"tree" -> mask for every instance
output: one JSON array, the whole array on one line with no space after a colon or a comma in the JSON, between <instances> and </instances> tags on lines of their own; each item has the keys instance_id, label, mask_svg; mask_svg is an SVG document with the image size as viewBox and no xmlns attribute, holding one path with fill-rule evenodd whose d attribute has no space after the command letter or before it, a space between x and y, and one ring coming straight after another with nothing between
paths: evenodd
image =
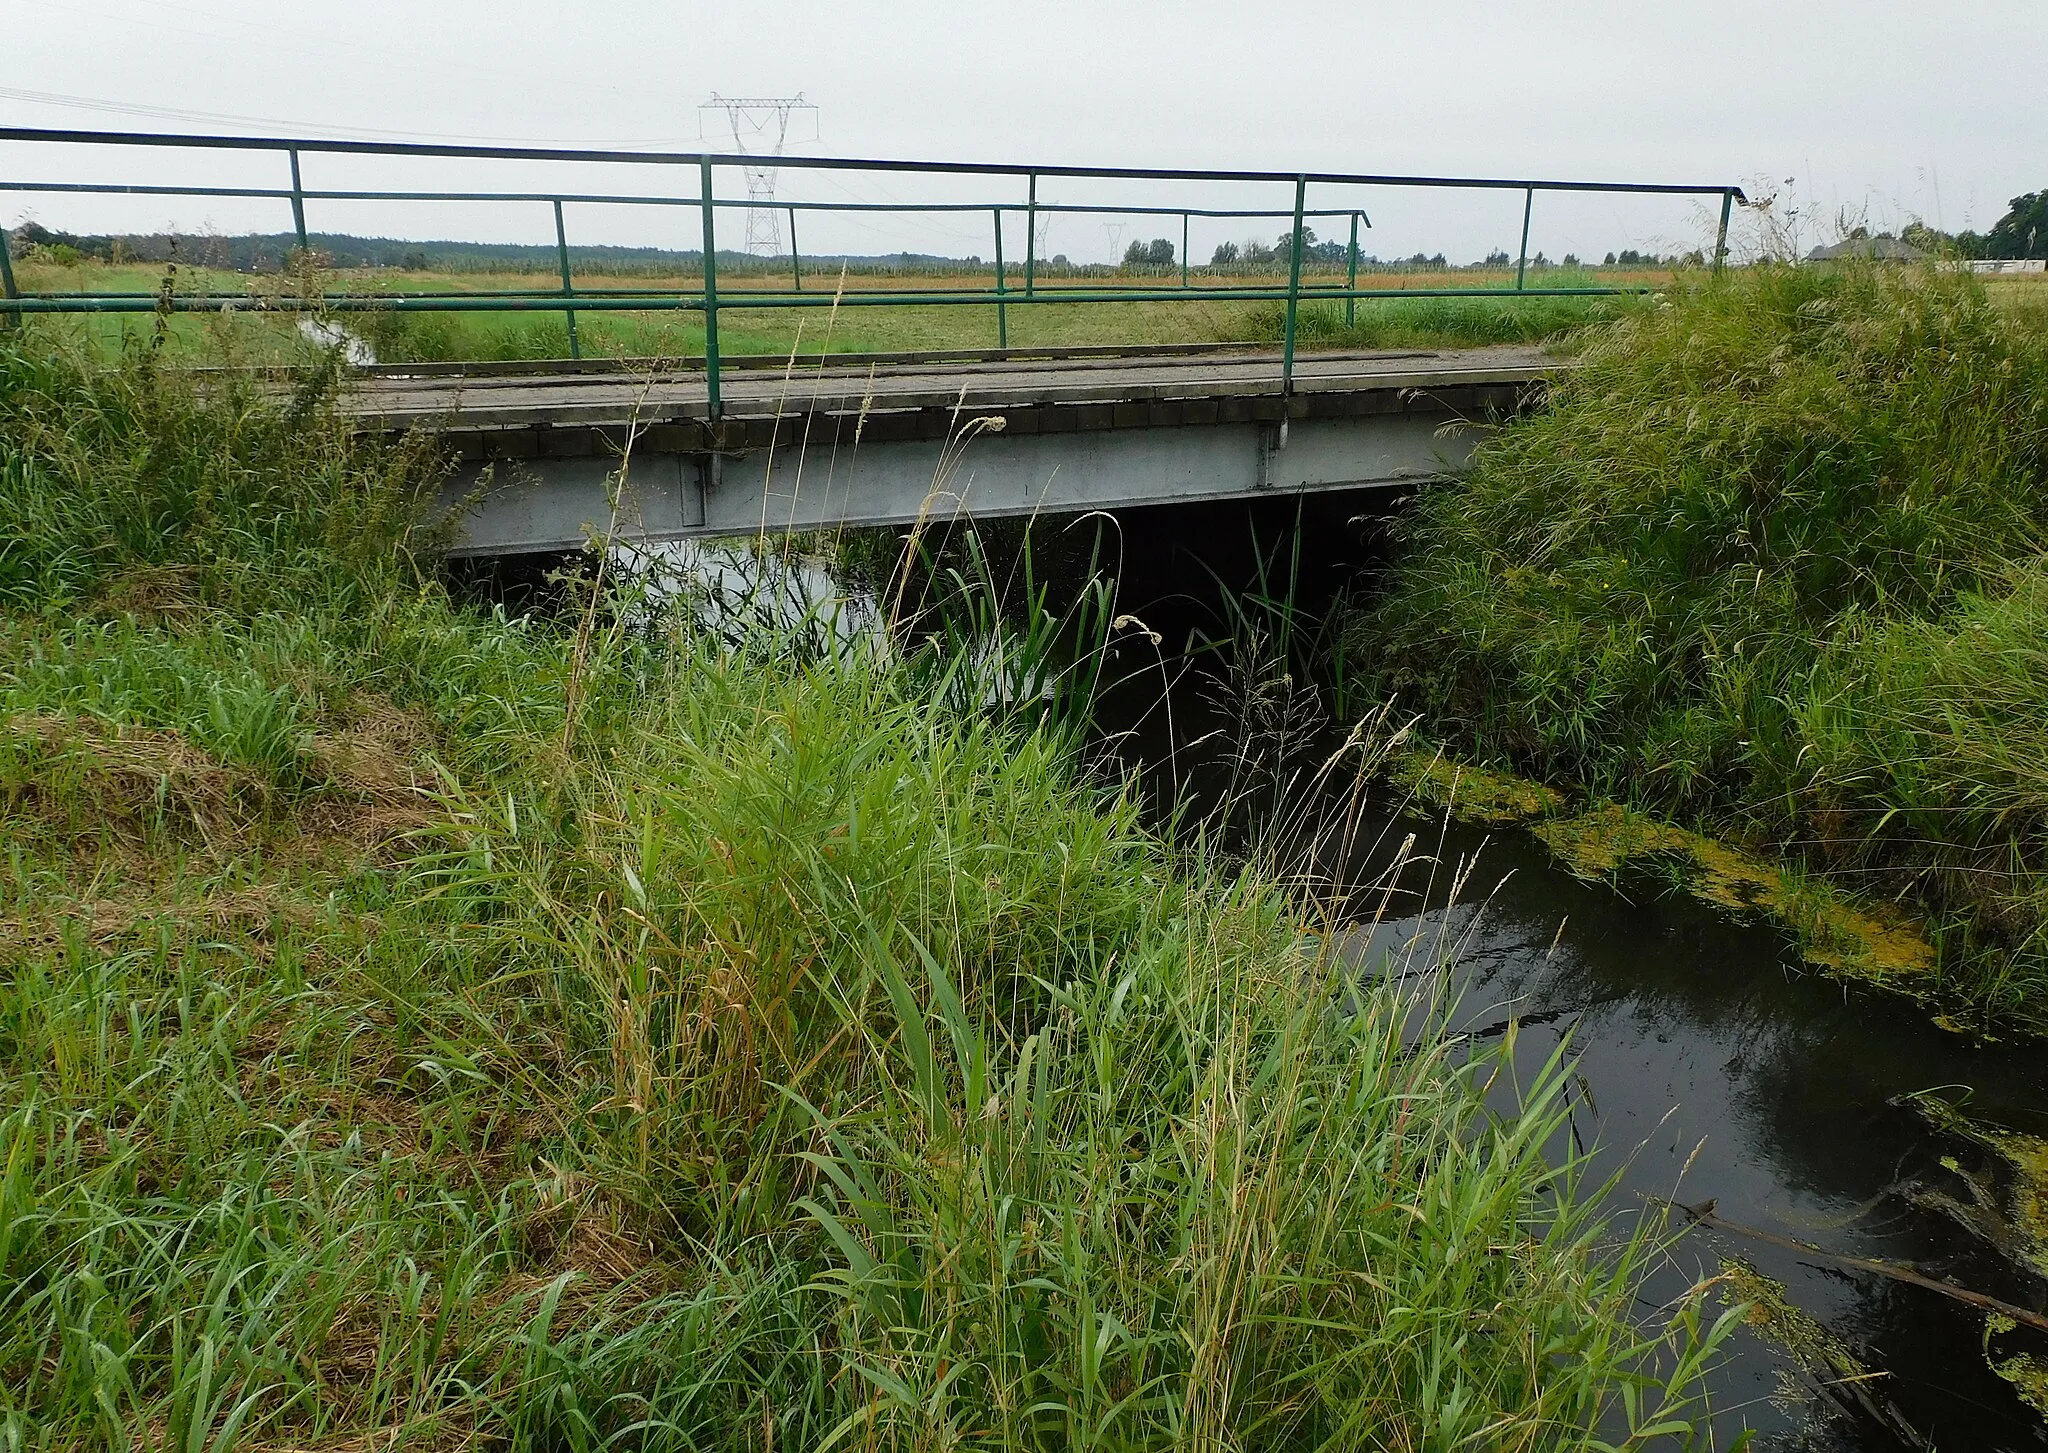
<instances>
[{"instance_id":1,"label":"tree","mask_svg":"<svg viewBox=\"0 0 2048 1453\"><path fill-rule=\"evenodd\" d=\"M1123 267L1167 267L1172 265L1175 259L1174 245L1166 238L1157 238L1147 242L1133 240L1127 248L1123 258Z\"/></svg>"},{"instance_id":2,"label":"tree","mask_svg":"<svg viewBox=\"0 0 2048 1453\"><path fill-rule=\"evenodd\" d=\"M1968 233L1952 237L1917 220L1902 227L1899 235L1901 240L1924 253L1935 256L1948 255L1972 256L1969 247L1981 241Z\"/></svg>"},{"instance_id":3,"label":"tree","mask_svg":"<svg viewBox=\"0 0 2048 1453\"><path fill-rule=\"evenodd\" d=\"M1272 255L1280 257L1290 256L1294 243L1293 229L1289 229L1278 235ZM1314 229L1304 224L1301 230L1304 257L1313 249L1317 241Z\"/></svg>"},{"instance_id":4,"label":"tree","mask_svg":"<svg viewBox=\"0 0 2048 1453\"><path fill-rule=\"evenodd\" d=\"M2048 189L2012 198L2009 212L1989 231L1984 240L1985 255L1994 258L2048 258Z\"/></svg>"},{"instance_id":5,"label":"tree","mask_svg":"<svg viewBox=\"0 0 2048 1453\"><path fill-rule=\"evenodd\" d=\"M1486 255L1483 265L1496 268L1509 266L1513 259L1505 250L1495 250Z\"/></svg>"},{"instance_id":6,"label":"tree","mask_svg":"<svg viewBox=\"0 0 2048 1453\"><path fill-rule=\"evenodd\" d=\"M1228 266L1236 264L1240 259L1240 250L1237 243L1226 241L1218 245L1212 255L1211 266Z\"/></svg>"}]
</instances>

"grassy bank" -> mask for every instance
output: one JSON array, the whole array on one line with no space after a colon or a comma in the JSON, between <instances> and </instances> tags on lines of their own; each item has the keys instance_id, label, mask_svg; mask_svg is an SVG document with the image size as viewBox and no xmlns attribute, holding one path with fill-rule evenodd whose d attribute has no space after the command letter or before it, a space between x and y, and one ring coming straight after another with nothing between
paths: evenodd
<instances>
[{"instance_id":1,"label":"grassy bank","mask_svg":"<svg viewBox=\"0 0 2048 1453\"><path fill-rule=\"evenodd\" d=\"M1670 294L1669 305L1626 318L1594 343L1546 409L1487 444L1470 479L1428 493L1410 519L1392 576L1350 632L1348 665L1376 690L1398 693L1459 747L1559 785L1614 798L1787 855L1833 881L1934 915L1941 955L1934 986L1992 1012L2048 1025L2048 691L2048 332L2037 309L1993 300L1969 276L1870 266L1748 269Z\"/></svg>"},{"instance_id":2,"label":"grassy bank","mask_svg":"<svg viewBox=\"0 0 2048 1453\"><path fill-rule=\"evenodd\" d=\"M1558 1073L1506 1097L1494 1053L1423 1034L1386 994L1344 995L1291 899L1253 872L1193 859L1142 828L1131 795L1084 779L1056 722L937 710L960 693L934 660L806 653L799 634L721 637L681 620L590 605L551 625L461 607L421 567L433 544L416 523L432 460L350 440L318 379L287 401L216 378L203 399L139 351L111 368L29 347L0 352L0 822L0 1438L20 1449L1279 1447L1554 1448L1668 1437L1697 1404L1698 1315L1642 1332L1633 1299L1648 1247L1605 1230L1596 1197L1544 1156L1562 1140Z\"/></svg>"},{"instance_id":3,"label":"grassy bank","mask_svg":"<svg viewBox=\"0 0 2048 1453\"><path fill-rule=\"evenodd\" d=\"M1579 298L1512 300L1398 298L1409 287L1505 287L1513 275L1388 272L1361 276L1364 286L1386 289L1390 297L1359 302L1356 325L1346 326L1342 305L1312 304L1302 314L1301 340L1309 348L1446 347L1549 340L1614 313L1614 300ZM785 355L799 345L804 351L873 352L996 347L999 335L994 300L986 307L849 306L839 309L732 309L720 315L721 348L727 353ZM1282 315L1275 305L1196 298L1183 302L1013 304L1008 310L1008 340L1013 347L1279 341ZM336 313L331 321L358 334L384 362L493 361L568 357L568 327L560 313ZM209 360L224 349L258 364L303 361L310 350L288 318L243 315L226 319L181 314L171 322L173 353ZM578 318L579 345L587 357L673 357L703 353L702 322L680 312L584 312ZM404 293L506 289L554 290L560 283L554 274L413 273L381 269L319 277L326 289ZM36 261L18 269L23 290L158 292L166 279L164 269L85 262L63 267ZM109 315L44 321L39 326L114 353L124 338L149 336L153 319ZM291 293L292 280L182 267L171 278L176 291ZM847 293L906 288L993 289L992 273L896 277L865 273L844 279ZM690 293L702 287L696 276L592 275L577 279L582 289L667 287ZM1121 276L1053 279L1047 287L1155 288L1179 282L1172 277ZM1196 286L1285 286L1286 276L1198 276ZM1584 285L1609 277L1544 271L1533 279L1540 286ZM786 287L790 279L747 276L720 282L729 289ZM836 274L811 274L805 286L828 298L842 282ZM1342 283L1342 274L1310 277L1311 284Z\"/></svg>"}]
</instances>

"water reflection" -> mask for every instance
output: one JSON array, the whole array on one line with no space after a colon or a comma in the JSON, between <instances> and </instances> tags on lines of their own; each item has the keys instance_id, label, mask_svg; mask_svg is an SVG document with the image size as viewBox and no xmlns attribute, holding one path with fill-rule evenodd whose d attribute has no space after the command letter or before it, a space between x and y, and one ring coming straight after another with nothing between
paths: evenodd
<instances>
[{"instance_id":1,"label":"water reflection","mask_svg":"<svg viewBox=\"0 0 2048 1453\"><path fill-rule=\"evenodd\" d=\"M1347 949L1361 965L1398 962L1411 942L1459 945L1451 961L1459 1027L1484 1032L1515 1015L1517 1063L1533 1073L1567 1035L1578 1066L1574 1121L1601 1178L1616 1173L1622 1206L1713 1202L1717 1216L1847 1256L1905 1261L2031 1309L2044 1305L2039 1279L1996 1258L1951 1220L1911 1204L1909 1191L1953 1176L1942 1160L1961 1148L1898 1098L1938 1087L1970 1087L1972 1112L2018 1128L2038 1127L2048 1100L2048 1066L2031 1046L1974 1046L1937 1028L1911 1006L1828 981L1802 968L1782 934L1649 889L1634 897L1572 879L1531 839L1394 816L1375 835L1384 846L1414 833L1438 858L1405 865L1387 917L1353 930ZM1674 1296L1733 1256L1750 1261L1850 1348L1874 1376L1830 1391L1849 1411L1815 1420L1814 1406L1779 1396L1786 1378L1814 1385L1780 1351L1745 1331L1715 1383L1721 1433L1755 1428L1766 1447L1854 1448L1916 1446L1911 1429L1943 1448L2022 1449L2048 1445L2042 1426L1985 1363L1983 1313L1936 1294L1733 1233L1692 1230L1646 1291L1653 1301ZM1475 862L1462 905L1448 902L1449 865Z\"/></svg>"}]
</instances>

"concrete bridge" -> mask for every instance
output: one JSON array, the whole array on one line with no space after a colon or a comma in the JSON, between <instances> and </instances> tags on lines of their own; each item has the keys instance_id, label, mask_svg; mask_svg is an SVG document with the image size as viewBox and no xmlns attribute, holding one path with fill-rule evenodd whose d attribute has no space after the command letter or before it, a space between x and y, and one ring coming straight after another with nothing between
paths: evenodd
<instances>
[{"instance_id":1,"label":"concrete bridge","mask_svg":"<svg viewBox=\"0 0 2048 1453\"><path fill-rule=\"evenodd\" d=\"M1301 355L1286 387L1278 355L1236 347L836 357L828 365L725 359L721 410L713 415L703 372L638 365L445 366L373 371L348 401L365 430L432 430L451 445L463 463L449 487L450 505L466 500L456 553L487 557L562 550L601 537L655 541L951 518L1056 514L1325 491L1402 489L1462 467L1485 427L1527 406L1561 365L1532 348Z\"/></svg>"}]
</instances>

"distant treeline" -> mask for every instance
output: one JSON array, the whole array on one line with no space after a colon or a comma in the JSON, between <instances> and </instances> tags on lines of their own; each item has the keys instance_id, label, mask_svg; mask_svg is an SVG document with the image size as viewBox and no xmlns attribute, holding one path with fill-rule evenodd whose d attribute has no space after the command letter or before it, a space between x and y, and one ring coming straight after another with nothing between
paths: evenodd
<instances>
[{"instance_id":1,"label":"distant treeline","mask_svg":"<svg viewBox=\"0 0 2048 1453\"><path fill-rule=\"evenodd\" d=\"M23 254L35 252L60 262L87 258L112 263L173 263L246 272L270 272L284 269L299 246L296 233L230 235L175 233L105 235L68 233L29 222L11 230L12 246ZM559 257L553 245L383 238L309 231L307 245L329 266L348 269L374 268L463 273L554 271ZM702 251L607 245L574 245L568 249L572 269L607 274L671 274L701 270ZM843 263L858 270L922 270L963 265L959 259L905 252L869 256L805 254L805 268L836 269ZM790 266L788 258L772 259L719 249L718 266L740 270Z\"/></svg>"},{"instance_id":2,"label":"distant treeline","mask_svg":"<svg viewBox=\"0 0 2048 1453\"><path fill-rule=\"evenodd\" d=\"M1901 230L1900 239L1929 252L1952 252L1967 258L2048 259L2048 189L2011 198L2008 213L1985 234L1968 231L1950 235L1917 224Z\"/></svg>"},{"instance_id":3,"label":"distant treeline","mask_svg":"<svg viewBox=\"0 0 2048 1453\"><path fill-rule=\"evenodd\" d=\"M188 265L257 273L286 268L299 243L296 234L74 234L27 221L10 232L17 253L63 262L81 260ZM423 272L498 273L553 271L559 258L552 245L382 238L321 232L308 234L308 243L326 264L343 269L383 268ZM2048 189L2013 198L2008 213L1987 232L1944 233L1917 223L1873 238L1862 228L1847 234L1851 240L1896 241L1922 253L1973 258L2048 258ZM581 244L568 248L572 270L607 275L695 273L703 266L700 250ZM801 265L809 272L924 273L992 268L983 258L901 252L885 254L804 254ZM1073 263L1062 253L1037 261L1047 275L1080 276L1177 271L1181 263L1170 238L1131 241L1120 265ZM1288 264L1293 238L1290 229L1268 243L1261 238L1218 244L1204 270L1219 273L1263 273ZM1666 256L1622 248L1596 264L1569 254L1554 262L1540 251L1528 260L1535 267L1656 267L1702 263L1700 251ZM1517 259L1498 249L1473 264L1450 263L1442 252L1387 259L1361 253L1357 263L1368 269L1511 267ZM1349 266L1349 242L1317 239L1313 228L1303 227L1302 256L1305 266L1320 273ZM786 271L793 265L789 257L769 258L720 249L718 265L737 272Z\"/></svg>"},{"instance_id":4,"label":"distant treeline","mask_svg":"<svg viewBox=\"0 0 2048 1453\"><path fill-rule=\"evenodd\" d=\"M1908 223L1897 231L1872 232L1865 226L1846 228L1840 241L1814 251L1816 257L1848 254L1884 258L1943 257L1969 259L2048 259L2048 189L2011 198L2008 212L1984 234L1970 229L1951 234L1918 222Z\"/></svg>"},{"instance_id":5,"label":"distant treeline","mask_svg":"<svg viewBox=\"0 0 2048 1453\"><path fill-rule=\"evenodd\" d=\"M250 273L279 272L298 248L297 234L74 234L30 222L13 229L10 241L18 256L65 263L89 259L108 263L177 264ZM558 266L557 250L549 245L396 239L313 231L307 244L325 265L343 269L377 269L453 273L552 273ZM695 274L702 269L702 250L578 244L567 249L573 272L613 276ZM854 274L951 272L992 269L993 264L978 255L962 258L911 252L869 255L805 254L800 262L807 275L827 276L843 267ZM1036 260L1042 275L1064 277L1170 273L1180 268L1174 245L1167 239L1131 243L1121 264L1075 263L1062 253ZM1255 240L1219 245L1203 271L1227 275L1257 275L1287 268L1290 236L1284 233L1271 244ZM1472 264L1453 264L1443 255L1418 253L1399 259L1361 253L1358 264L1366 270L1475 268L1496 269L1515 263L1506 252L1495 252ZM1304 228L1303 260L1308 271L1327 272L1348 266L1348 244L1317 240L1312 229ZM787 272L793 264L787 256L771 258L720 249L718 267L738 273ZM1630 250L1607 256L1606 265L1653 266L1667 260ZM1540 253L1529 259L1535 267L1581 267L1576 255L1554 262ZM1022 261L1012 258L1008 270L1021 275Z\"/></svg>"}]
</instances>

